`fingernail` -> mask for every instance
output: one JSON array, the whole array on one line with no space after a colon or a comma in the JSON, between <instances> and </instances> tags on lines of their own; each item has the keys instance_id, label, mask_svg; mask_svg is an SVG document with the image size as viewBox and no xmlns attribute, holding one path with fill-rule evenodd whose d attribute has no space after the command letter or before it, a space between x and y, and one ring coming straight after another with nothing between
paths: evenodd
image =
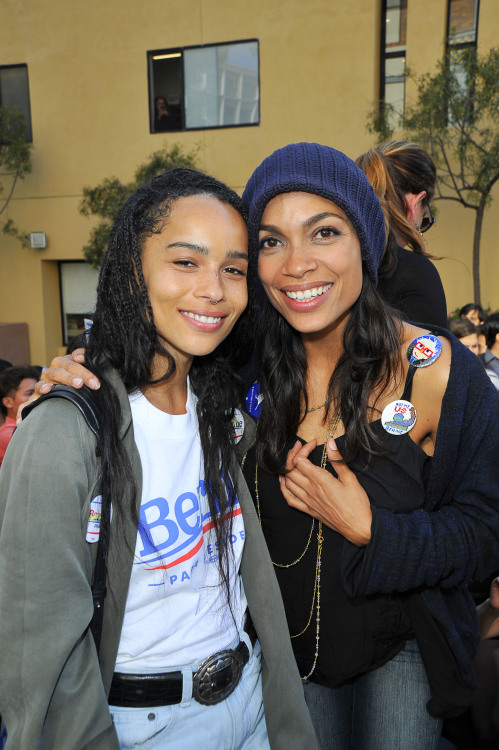
<instances>
[{"instance_id":1,"label":"fingernail","mask_svg":"<svg viewBox=\"0 0 499 750\"><path fill-rule=\"evenodd\" d=\"M73 386L77 387L81 385L83 383L83 379L80 377L74 377L73 379L72 377L72 382Z\"/></svg>"},{"instance_id":2,"label":"fingernail","mask_svg":"<svg viewBox=\"0 0 499 750\"><path fill-rule=\"evenodd\" d=\"M91 378L89 382L90 387L94 389L99 389L100 387L100 382L95 378Z\"/></svg>"},{"instance_id":3,"label":"fingernail","mask_svg":"<svg viewBox=\"0 0 499 750\"><path fill-rule=\"evenodd\" d=\"M331 450L337 450L336 444L334 439L332 438L330 438L329 441L329 446Z\"/></svg>"},{"instance_id":4,"label":"fingernail","mask_svg":"<svg viewBox=\"0 0 499 750\"><path fill-rule=\"evenodd\" d=\"M44 393L50 390L51 386L52 385L48 383L44 383L40 388L40 391Z\"/></svg>"}]
</instances>

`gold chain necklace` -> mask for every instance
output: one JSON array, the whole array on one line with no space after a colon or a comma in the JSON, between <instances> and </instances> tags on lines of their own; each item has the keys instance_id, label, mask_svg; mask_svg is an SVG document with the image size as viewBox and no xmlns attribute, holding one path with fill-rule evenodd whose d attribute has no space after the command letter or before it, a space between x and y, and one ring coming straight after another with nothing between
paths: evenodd
<instances>
[{"instance_id":1,"label":"gold chain necklace","mask_svg":"<svg viewBox=\"0 0 499 750\"><path fill-rule=\"evenodd\" d=\"M326 401L321 404L317 406L306 409L300 410L300 413L310 413L316 410L318 410L324 407L328 402L327 398Z\"/></svg>"},{"instance_id":2,"label":"gold chain necklace","mask_svg":"<svg viewBox=\"0 0 499 750\"><path fill-rule=\"evenodd\" d=\"M316 638L314 660L310 671L305 675L301 677L302 681L306 680L311 676L315 669L317 662L319 650L320 614L320 582L322 549L324 538L322 532L322 522L319 522L317 533L317 551L314 586L312 602L308 620L304 628L298 633L291 635L291 639L299 637L305 633L310 626L315 608L316 612ZM341 415L338 407L333 416L325 441L321 459L320 468L325 469L327 462L327 445L329 440L333 437L339 423ZM313 519L309 536L304 549L300 556L295 560L287 564L279 563L272 561L274 566L280 568L289 568L299 563L305 555L309 548L315 526L315 519ZM261 526L261 515L258 482L258 465L256 461L255 466L255 493L257 504L257 512L259 521Z\"/></svg>"}]
</instances>

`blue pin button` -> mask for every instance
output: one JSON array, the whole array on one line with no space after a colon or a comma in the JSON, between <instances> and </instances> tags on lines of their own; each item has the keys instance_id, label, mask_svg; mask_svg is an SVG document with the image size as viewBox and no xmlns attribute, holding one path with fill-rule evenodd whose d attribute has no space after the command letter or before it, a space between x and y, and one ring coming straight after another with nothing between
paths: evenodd
<instances>
[{"instance_id":1,"label":"blue pin button","mask_svg":"<svg viewBox=\"0 0 499 750\"><path fill-rule=\"evenodd\" d=\"M440 340L435 336L428 334L419 337L412 341L407 350L407 358L410 364L416 367L423 367L428 366L437 360L441 353L442 347Z\"/></svg>"},{"instance_id":2,"label":"blue pin button","mask_svg":"<svg viewBox=\"0 0 499 750\"><path fill-rule=\"evenodd\" d=\"M246 407L249 414L255 418L258 418L261 412L262 407L263 397L261 394L260 382L256 381L250 388L246 396Z\"/></svg>"}]
</instances>

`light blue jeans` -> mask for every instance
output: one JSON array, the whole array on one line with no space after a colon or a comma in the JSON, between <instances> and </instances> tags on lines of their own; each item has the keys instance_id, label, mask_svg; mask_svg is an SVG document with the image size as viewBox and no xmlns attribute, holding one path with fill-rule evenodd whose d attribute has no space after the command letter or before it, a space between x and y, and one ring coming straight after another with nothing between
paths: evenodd
<instances>
[{"instance_id":1,"label":"light blue jeans","mask_svg":"<svg viewBox=\"0 0 499 750\"><path fill-rule=\"evenodd\" d=\"M258 641L253 648L245 632L239 636L246 642L250 651L250 658L243 671L242 677L234 692L223 701L212 706L201 705L192 698L192 676L200 664L190 665L182 669L184 677L184 693L181 703L157 708L135 708L109 707L118 735L121 750L139 749L144 750L191 750L198 748L205 750L270 750L263 708L261 670L261 650ZM237 645L239 637L230 647Z\"/></svg>"},{"instance_id":2,"label":"light blue jeans","mask_svg":"<svg viewBox=\"0 0 499 750\"><path fill-rule=\"evenodd\" d=\"M426 709L426 703L431 698L427 677L416 642L410 639L402 651L385 665L362 675L338 688L330 688L311 683L304 686L306 700L322 750L436 750L442 729L442 720L430 716Z\"/></svg>"}]
</instances>

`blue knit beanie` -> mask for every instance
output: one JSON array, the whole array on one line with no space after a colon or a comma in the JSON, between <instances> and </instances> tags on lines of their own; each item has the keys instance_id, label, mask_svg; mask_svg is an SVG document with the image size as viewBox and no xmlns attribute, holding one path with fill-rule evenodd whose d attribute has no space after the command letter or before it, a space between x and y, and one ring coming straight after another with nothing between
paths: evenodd
<instances>
[{"instance_id":1,"label":"blue knit beanie","mask_svg":"<svg viewBox=\"0 0 499 750\"><path fill-rule=\"evenodd\" d=\"M300 191L316 194L329 199L343 210L351 222L359 239L362 257L373 283L377 285L377 271L385 248L385 231L384 216L378 199L371 185L362 171L349 157L334 148L314 143L303 142L285 146L267 157L253 173L247 184L242 197L248 208L249 220L250 252L258 255L258 237L261 218L266 205L274 196L282 193Z\"/></svg>"}]
</instances>

